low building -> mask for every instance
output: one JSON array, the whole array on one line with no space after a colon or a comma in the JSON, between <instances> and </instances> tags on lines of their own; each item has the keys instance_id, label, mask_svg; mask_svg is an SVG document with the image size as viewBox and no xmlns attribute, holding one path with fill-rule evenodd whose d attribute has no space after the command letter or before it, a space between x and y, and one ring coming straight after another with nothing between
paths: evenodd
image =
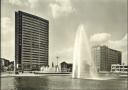
<instances>
[{"instance_id":1,"label":"low building","mask_svg":"<svg viewBox=\"0 0 128 90\"><path fill-rule=\"evenodd\" d=\"M61 72L72 72L72 64L70 63L63 62L60 64L61 68Z\"/></svg>"},{"instance_id":2,"label":"low building","mask_svg":"<svg viewBox=\"0 0 128 90\"><path fill-rule=\"evenodd\" d=\"M116 73L127 73L128 71L128 66L126 65L114 64L112 64L111 67L111 72Z\"/></svg>"},{"instance_id":3,"label":"low building","mask_svg":"<svg viewBox=\"0 0 128 90\"><path fill-rule=\"evenodd\" d=\"M9 60L8 60L4 58L0 58L1 69L2 73L3 71L7 71L8 67L10 63Z\"/></svg>"},{"instance_id":4,"label":"low building","mask_svg":"<svg viewBox=\"0 0 128 90\"><path fill-rule=\"evenodd\" d=\"M9 66L10 63L9 60L5 59L6 58L1 58L1 65L6 66L6 67Z\"/></svg>"}]
</instances>

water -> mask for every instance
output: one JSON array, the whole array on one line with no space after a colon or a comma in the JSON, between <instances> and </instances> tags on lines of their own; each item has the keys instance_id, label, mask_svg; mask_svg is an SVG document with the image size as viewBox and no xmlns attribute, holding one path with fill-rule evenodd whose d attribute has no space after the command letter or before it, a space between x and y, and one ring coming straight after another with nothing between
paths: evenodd
<instances>
[{"instance_id":1,"label":"water","mask_svg":"<svg viewBox=\"0 0 128 90\"><path fill-rule=\"evenodd\" d=\"M73 72L72 77L75 78L92 78L96 77L95 67L94 64L94 60L93 60L91 55L91 51L88 39L83 25L80 25L78 28L77 32L76 33L75 43L74 48L73 65Z\"/></svg>"},{"instance_id":2,"label":"water","mask_svg":"<svg viewBox=\"0 0 128 90\"><path fill-rule=\"evenodd\" d=\"M101 80L85 79L72 79L71 76L44 76L38 77L27 76L23 77L15 77L1 78L2 83L1 84L1 90L127 90L127 79L125 78L115 79Z\"/></svg>"}]
</instances>

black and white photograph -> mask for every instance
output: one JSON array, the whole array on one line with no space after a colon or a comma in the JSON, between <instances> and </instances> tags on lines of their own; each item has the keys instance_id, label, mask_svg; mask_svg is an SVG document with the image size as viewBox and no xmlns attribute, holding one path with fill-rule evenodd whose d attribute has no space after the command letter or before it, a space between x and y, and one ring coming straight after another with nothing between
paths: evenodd
<instances>
[{"instance_id":1,"label":"black and white photograph","mask_svg":"<svg viewBox=\"0 0 128 90\"><path fill-rule=\"evenodd\" d=\"M128 0L1 0L1 40L0 71L0 90L128 90L128 47L127 40L128 42L127 20L128 22L127 13L127 8Z\"/></svg>"}]
</instances>

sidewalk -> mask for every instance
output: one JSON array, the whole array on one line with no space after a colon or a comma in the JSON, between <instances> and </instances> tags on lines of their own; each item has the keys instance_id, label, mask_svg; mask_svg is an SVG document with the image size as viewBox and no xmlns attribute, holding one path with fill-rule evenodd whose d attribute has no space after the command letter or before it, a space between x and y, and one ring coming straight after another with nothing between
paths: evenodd
<instances>
[{"instance_id":1,"label":"sidewalk","mask_svg":"<svg viewBox=\"0 0 128 90\"><path fill-rule=\"evenodd\" d=\"M2 74L1 73L1 78L8 77L16 77L20 76L18 77L23 76L39 76L41 75L36 75L33 73L25 73L13 74L15 73L11 74L7 73L5 74L6 73Z\"/></svg>"}]
</instances>

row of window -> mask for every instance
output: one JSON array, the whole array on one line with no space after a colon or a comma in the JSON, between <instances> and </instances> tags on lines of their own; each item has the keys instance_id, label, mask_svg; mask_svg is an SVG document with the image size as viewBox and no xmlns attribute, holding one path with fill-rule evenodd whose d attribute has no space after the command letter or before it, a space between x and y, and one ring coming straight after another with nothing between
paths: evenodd
<instances>
[{"instance_id":1,"label":"row of window","mask_svg":"<svg viewBox=\"0 0 128 90\"><path fill-rule=\"evenodd\" d=\"M44 33L30 33L26 32L28 33L25 32L21 34L23 35L22 36L26 37L25 36L29 37L38 38L48 38L48 34Z\"/></svg>"},{"instance_id":2,"label":"row of window","mask_svg":"<svg viewBox=\"0 0 128 90\"><path fill-rule=\"evenodd\" d=\"M31 21L35 21L35 22L47 24L49 22L45 22L47 21L41 19L37 19L33 17L28 17L30 16L23 15L22 17L23 19L21 20L25 19Z\"/></svg>"},{"instance_id":3,"label":"row of window","mask_svg":"<svg viewBox=\"0 0 128 90\"><path fill-rule=\"evenodd\" d=\"M35 33L40 34L41 33L48 34L48 29L47 28L43 28L35 27L34 28L31 26L27 27L26 26L22 27L22 32ZM38 30L38 31L37 32L37 30Z\"/></svg>"},{"instance_id":4,"label":"row of window","mask_svg":"<svg viewBox=\"0 0 128 90\"><path fill-rule=\"evenodd\" d=\"M25 21L22 21L22 25L28 24L34 26L44 28L46 29L48 26L48 24L44 24L40 23L42 24L37 24L37 22L32 22L27 20L23 20Z\"/></svg>"},{"instance_id":5,"label":"row of window","mask_svg":"<svg viewBox=\"0 0 128 90\"><path fill-rule=\"evenodd\" d=\"M48 41L48 37L42 35L42 36L31 35L23 34L23 40L36 41Z\"/></svg>"},{"instance_id":6,"label":"row of window","mask_svg":"<svg viewBox=\"0 0 128 90\"><path fill-rule=\"evenodd\" d=\"M48 31L48 26L42 26L32 25L28 23L23 23L22 26L23 30L25 28L29 28L25 30L31 30L40 31L44 31L42 30L47 31Z\"/></svg>"},{"instance_id":7,"label":"row of window","mask_svg":"<svg viewBox=\"0 0 128 90\"><path fill-rule=\"evenodd\" d=\"M44 59L30 59L32 60L27 59L23 59L22 62L27 62L25 61L30 62L38 62L36 63L41 62L48 62L48 59L44 58L46 59L42 58Z\"/></svg>"}]
</instances>

